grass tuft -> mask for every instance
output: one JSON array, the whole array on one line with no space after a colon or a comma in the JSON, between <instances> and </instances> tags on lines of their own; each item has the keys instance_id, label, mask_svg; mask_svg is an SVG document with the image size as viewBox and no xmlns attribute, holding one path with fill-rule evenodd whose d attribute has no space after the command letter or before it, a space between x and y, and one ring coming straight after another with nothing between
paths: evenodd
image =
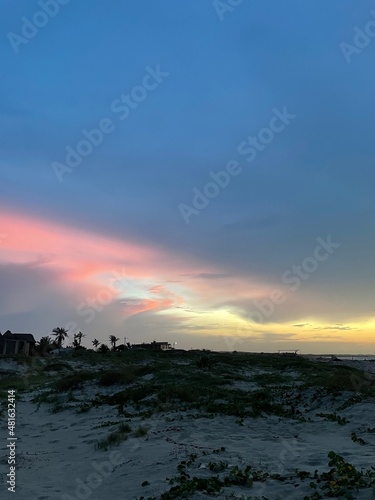
<instances>
[{"instance_id":1,"label":"grass tuft","mask_svg":"<svg viewBox=\"0 0 375 500\"><path fill-rule=\"evenodd\" d=\"M97 442L95 449L100 450L107 451L110 447L118 446L122 442L128 439L129 435L131 432L131 427L126 423L121 423L118 429L110 434L105 438Z\"/></svg>"}]
</instances>

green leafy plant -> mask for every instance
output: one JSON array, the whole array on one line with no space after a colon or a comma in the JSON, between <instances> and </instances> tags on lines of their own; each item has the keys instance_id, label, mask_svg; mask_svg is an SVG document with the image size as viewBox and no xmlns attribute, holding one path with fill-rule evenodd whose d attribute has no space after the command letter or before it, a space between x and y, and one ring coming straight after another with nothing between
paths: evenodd
<instances>
[{"instance_id":1,"label":"green leafy plant","mask_svg":"<svg viewBox=\"0 0 375 500\"><path fill-rule=\"evenodd\" d=\"M344 417L342 417L336 414L337 413L332 414L326 413L318 413L317 416L325 418L325 420L328 420L336 422L340 425L345 425L349 423L349 421Z\"/></svg>"},{"instance_id":2,"label":"green leafy plant","mask_svg":"<svg viewBox=\"0 0 375 500\"><path fill-rule=\"evenodd\" d=\"M351 436L352 441L357 443L361 445L367 445L368 443L366 441L359 437L357 435L354 431L353 433L352 431Z\"/></svg>"},{"instance_id":3,"label":"green leafy plant","mask_svg":"<svg viewBox=\"0 0 375 500\"><path fill-rule=\"evenodd\" d=\"M311 481L309 486L315 490L312 496L305 496L304 500L325 498L327 497L340 497L349 500L353 500L357 497L353 494L360 489L373 489L375 482L375 468L373 467L365 472L359 471L352 465L346 462L344 458L331 450L328 454L330 471L319 474L316 470L313 478L317 481Z\"/></svg>"}]
</instances>

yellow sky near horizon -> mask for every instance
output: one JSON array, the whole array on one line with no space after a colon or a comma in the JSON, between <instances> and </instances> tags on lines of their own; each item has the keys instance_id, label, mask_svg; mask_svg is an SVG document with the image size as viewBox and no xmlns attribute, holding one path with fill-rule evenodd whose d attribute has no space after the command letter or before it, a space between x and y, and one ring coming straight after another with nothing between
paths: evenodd
<instances>
[{"instance_id":1,"label":"yellow sky near horizon","mask_svg":"<svg viewBox=\"0 0 375 500\"><path fill-rule=\"evenodd\" d=\"M191 345L212 345L215 350L254 349L274 351L285 346L324 352L333 347L342 352L361 349L372 353L374 343L375 319L371 317L344 322L345 306L331 314L327 314L327 305L322 297L304 285L297 293L276 281L272 283L260 276L231 274L204 261L187 260L168 251L131 240L122 241L64 226L54 226L42 219L5 213L0 216L1 226L6 229L8 235L0 250L0 264L20 280L17 288L8 291L2 302L2 315L14 315L14 325L4 325L14 331L29 327L25 316L39 317L37 330L41 336L47 335L52 327L70 325L70 333L76 328L105 342L107 330L122 336L133 337L134 342L152 340L155 334L169 340L177 335L185 347ZM271 301L277 291L285 296L283 302ZM308 316L308 312L321 309L321 318ZM23 328L18 317L26 323ZM254 322L259 316L262 322ZM51 314L47 321L46 311ZM341 316L343 323L336 322Z\"/></svg>"}]
</instances>

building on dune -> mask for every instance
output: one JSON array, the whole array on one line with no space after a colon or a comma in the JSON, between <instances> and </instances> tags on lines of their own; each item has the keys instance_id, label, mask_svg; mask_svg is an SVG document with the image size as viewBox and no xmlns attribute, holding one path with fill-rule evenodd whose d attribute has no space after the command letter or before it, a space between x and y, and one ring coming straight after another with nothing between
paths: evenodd
<instances>
[{"instance_id":1,"label":"building on dune","mask_svg":"<svg viewBox=\"0 0 375 500\"><path fill-rule=\"evenodd\" d=\"M35 352L35 346L36 342L34 336L28 333L13 333L9 330L2 335L0 332L0 355L13 355L20 354L33 355Z\"/></svg>"},{"instance_id":2,"label":"building on dune","mask_svg":"<svg viewBox=\"0 0 375 500\"><path fill-rule=\"evenodd\" d=\"M150 343L134 344L132 344L131 347L133 349L141 349L152 350L163 351L172 349L172 345L170 343L166 342L158 342L154 341Z\"/></svg>"}]
</instances>

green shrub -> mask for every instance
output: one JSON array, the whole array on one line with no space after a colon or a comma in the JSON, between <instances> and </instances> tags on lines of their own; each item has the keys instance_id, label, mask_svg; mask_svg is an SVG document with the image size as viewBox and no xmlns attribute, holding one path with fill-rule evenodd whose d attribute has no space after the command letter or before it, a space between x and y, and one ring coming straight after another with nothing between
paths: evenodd
<instances>
[{"instance_id":1,"label":"green shrub","mask_svg":"<svg viewBox=\"0 0 375 500\"><path fill-rule=\"evenodd\" d=\"M331 414L325 413L318 413L317 416L325 418L325 420L328 420L336 422L340 425L345 425L350 422L346 419L346 418L336 414L336 413Z\"/></svg>"},{"instance_id":2,"label":"green shrub","mask_svg":"<svg viewBox=\"0 0 375 500\"><path fill-rule=\"evenodd\" d=\"M213 366L214 362L214 360L212 357L205 355L204 355L196 361L196 366L201 369L207 369Z\"/></svg>"},{"instance_id":3,"label":"green shrub","mask_svg":"<svg viewBox=\"0 0 375 500\"><path fill-rule=\"evenodd\" d=\"M47 372L50 371L58 371L67 370L72 371L73 369L70 365L65 363L59 362L55 362L44 366L42 370Z\"/></svg>"},{"instance_id":4,"label":"green shrub","mask_svg":"<svg viewBox=\"0 0 375 500\"><path fill-rule=\"evenodd\" d=\"M102 386L107 386L127 384L135 381L136 379L135 375L128 371L110 370L102 373L99 378L98 384Z\"/></svg>"},{"instance_id":5,"label":"green shrub","mask_svg":"<svg viewBox=\"0 0 375 500\"><path fill-rule=\"evenodd\" d=\"M252 377L252 380L257 383L261 385L277 384L280 385L285 383L289 381L289 377L277 372L273 372L275 373L267 373L257 374Z\"/></svg>"},{"instance_id":6,"label":"green shrub","mask_svg":"<svg viewBox=\"0 0 375 500\"><path fill-rule=\"evenodd\" d=\"M143 437L148 434L148 429L145 427L141 425L136 429L136 431L134 433L134 437Z\"/></svg>"},{"instance_id":7,"label":"green shrub","mask_svg":"<svg viewBox=\"0 0 375 500\"><path fill-rule=\"evenodd\" d=\"M95 378L96 374L92 372L80 371L67 375L55 382L54 386L57 390L64 391L73 390L78 388L82 386L85 381L91 380Z\"/></svg>"}]
</instances>

